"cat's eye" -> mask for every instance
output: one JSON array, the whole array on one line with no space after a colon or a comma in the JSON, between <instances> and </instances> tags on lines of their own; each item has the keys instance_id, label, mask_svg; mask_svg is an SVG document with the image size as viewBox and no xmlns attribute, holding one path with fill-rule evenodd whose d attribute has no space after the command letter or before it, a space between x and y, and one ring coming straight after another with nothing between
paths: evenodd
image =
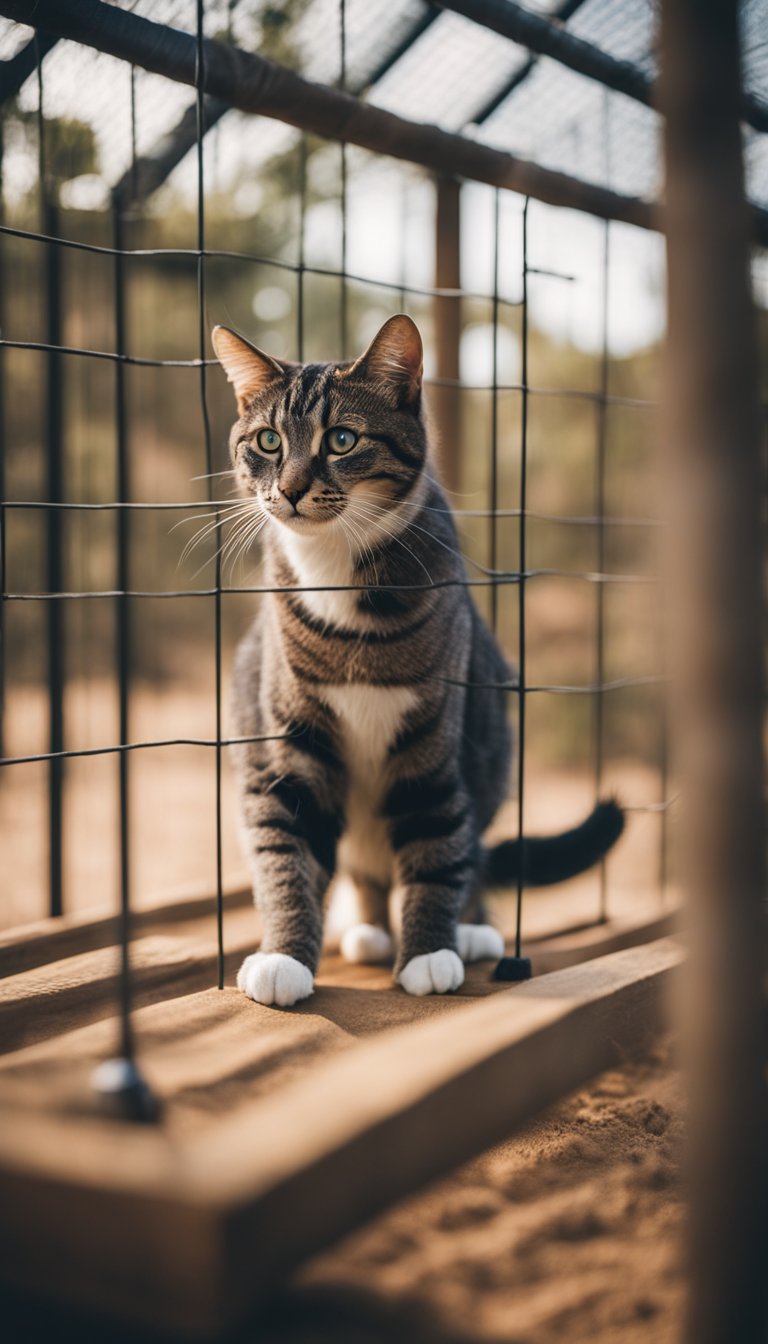
<instances>
[{"instance_id":1,"label":"cat's eye","mask_svg":"<svg viewBox=\"0 0 768 1344\"><path fill-rule=\"evenodd\" d=\"M355 432L348 428L342 427L336 427L327 431L325 437L325 443L328 450L334 454L341 455L348 453L356 444L358 436Z\"/></svg>"},{"instance_id":2,"label":"cat's eye","mask_svg":"<svg viewBox=\"0 0 768 1344\"><path fill-rule=\"evenodd\" d=\"M281 445L281 440L279 435L274 430L265 428L259 431L257 438L257 442L259 447L263 452L273 454L277 452Z\"/></svg>"}]
</instances>

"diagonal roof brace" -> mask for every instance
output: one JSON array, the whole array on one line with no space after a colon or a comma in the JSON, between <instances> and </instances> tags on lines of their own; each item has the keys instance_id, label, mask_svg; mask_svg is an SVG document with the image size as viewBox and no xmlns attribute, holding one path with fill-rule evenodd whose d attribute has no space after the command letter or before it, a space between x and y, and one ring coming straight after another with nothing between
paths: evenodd
<instances>
[{"instance_id":1,"label":"diagonal roof brace","mask_svg":"<svg viewBox=\"0 0 768 1344\"><path fill-rule=\"evenodd\" d=\"M33 72L38 62L55 44L58 39L54 36L40 34L38 38L34 37L28 42L10 59L0 62L0 106L18 93L22 86Z\"/></svg>"},{"instance_id":2,"label":"diagonal roof brace","mask_svg":"<svg viewBox=\"0 0 768 1344\"><path fill-rule=\"evenodd\" d=\"M621 220L647 229L661 226L661 206L622 194L541 167L529 161L429 125L413 122L357 100L348 94L313 83L275 63L220 41L204 40L204 90L244 111L272 117L322 137L349 143L442 172L512 190L556 206L581 210L601 218ZM196 86L197 44L195 36L151 21L98 0L0 0L0 14L37 26L58 36L70 38L187 85ZM768 210L752 206L753 234L759 242L768 243Z\"/></svg>"}]
</instances>

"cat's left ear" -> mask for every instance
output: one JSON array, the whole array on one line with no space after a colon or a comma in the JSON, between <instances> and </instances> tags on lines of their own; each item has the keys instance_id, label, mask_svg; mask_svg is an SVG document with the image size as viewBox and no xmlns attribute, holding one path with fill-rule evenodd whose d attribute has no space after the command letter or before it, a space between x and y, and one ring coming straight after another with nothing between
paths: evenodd
<instances>
[{"instance_id":1,"label":"cat's left ear","mask_svg":"<svg viewBox=\"0 0 768 1344\"><path fill-rule=\"evenodd\" d=\"M385 384L396 392L399 403L414 406L418 403L421 391L423 375L423 348L419 331L412 319L403 313L390 318L381 328L365 352L347 371L347 375L360 374Z\"/></svg>"},{"instance_id":2,"label":"cat's left ear","mask_svg":"<svg viewBox=\"0 0 768 1344\"><path fill-rule=\"evenodd\" d=\"M276 360L224 326L218 325L212 330L212 342L215 353L233 386L240 415L243 415L249 400L262 390L271 382L284 376L285 369Z\"/></svg>"}]
</instances>

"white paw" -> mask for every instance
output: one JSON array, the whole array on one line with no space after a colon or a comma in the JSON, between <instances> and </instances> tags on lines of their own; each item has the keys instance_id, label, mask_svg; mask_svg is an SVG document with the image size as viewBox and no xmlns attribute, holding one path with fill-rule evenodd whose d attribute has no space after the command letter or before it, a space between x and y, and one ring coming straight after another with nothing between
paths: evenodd
<instances>
[{"instance_id":1,"label":"white paw","mask_svg":"<svg viewBox=\"0 0 768 1344\"><path fill-rule=\"evenodd\" d=\"M442 949L433 953L421 955L411 959L400 973L398 979L403 988L411 995L421 996L433 993L447 993L458 989L464 981L464 969L461 959L453 950Z\"/></svg>"},{"instance_id":2,"label":"white paw","mask_svg":"<svg viewBox=\"0 0 768 1344\"><path fill-rule=\"evenodd\" d=\"M373 964L385 962L392 959L394 948L393 940L383 928L369 924L362 923L347 929L341 938L340 947L343 956L348 962Z\"/></svg>"},{"instance_id":3,"label":"white paw","mask_svg":"<svg viewBox=\"0 0 768 1344\"><path fill-rule=\"evenodd\" d=\"M289 1006L311 995L313 991L313 976L311 971L297 960L285 954L258 952L247 957L238 972L237 987L256 1002L267 1005Z\"/></svg>"},{"instance_id":4,"label":"white paw","mask_svg":"<svg viewBox=\"0 0 768 1344\"><path fill-rule=\"evenodd\" d=\"M459 954L464 962L473 962L485 959L498 959L504 955L505 947L504 940L500 932L492 926L485 924L458 924L457 938Z\"/></svg>"}]
</instances>

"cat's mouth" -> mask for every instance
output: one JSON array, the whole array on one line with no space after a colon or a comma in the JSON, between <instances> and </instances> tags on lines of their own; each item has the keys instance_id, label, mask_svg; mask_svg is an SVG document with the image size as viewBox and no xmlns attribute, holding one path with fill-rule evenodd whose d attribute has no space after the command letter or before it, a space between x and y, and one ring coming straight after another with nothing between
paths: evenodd
<instances>
[{"instance_id":1,"label":"cat's mouth","mask_svg":"<svg viewBox=\"0 0 768 1344\"><path fill-rule=\"evenodd\" d=\"M343 505L315 504L311 501L301 501L294 505L281 502L270 509L273 518L283 526L296 531L308 532L322 529L338 519L343 510Z\"/></svg>"}]
</instances>

